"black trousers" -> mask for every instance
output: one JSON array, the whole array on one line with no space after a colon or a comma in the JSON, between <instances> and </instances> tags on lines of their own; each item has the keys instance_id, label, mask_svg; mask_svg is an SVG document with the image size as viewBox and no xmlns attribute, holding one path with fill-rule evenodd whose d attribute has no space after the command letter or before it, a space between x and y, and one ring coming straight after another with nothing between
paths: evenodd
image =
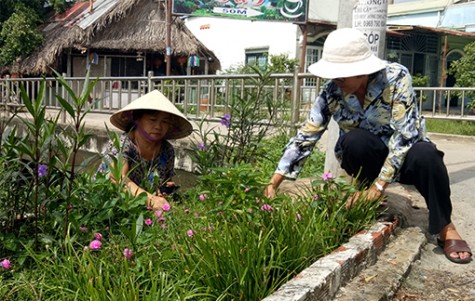
<instances>
[{"instance_id":1,"label":"black trousers","mask_svg":"<svg viewBox=\"0 0 475 301\"><path fill-rule=\"evenodd\" d=\"M421 141L413 145L407 154L400 171L400 176L398 181L403 184L407 184L414 185L419 192L424 198L429 210L429 232L432 234L438 234L445 226L451 222L452 206L450 196L450 187L448 173L443 160L444 153L438 150L433 143ZM343 151L343 156L341 166L348 174L355 177L358 176L358 180L367 183L372 183L378 176L388 154L388 149L384 143L375 135L363 129L354 129L340 138L338 142L341 146Z\"/></svg>"}]
</instances>

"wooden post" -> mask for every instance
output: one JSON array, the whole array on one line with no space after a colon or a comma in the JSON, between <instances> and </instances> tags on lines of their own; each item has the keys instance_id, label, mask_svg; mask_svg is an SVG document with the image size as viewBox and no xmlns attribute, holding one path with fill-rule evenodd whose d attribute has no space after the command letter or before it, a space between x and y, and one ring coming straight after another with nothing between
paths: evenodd
<instances>
[{"instance_id":1,"label":"wooden post","mask_svg":"<svg viewBox=\"0 0 475 301\"><path fill-rule=\"evenodd\" d=\"M166 76L170 76L171 72L171 54L172 50L171 43L171 33L172 13L172 0L167 0L166 15Z\"/></svg>"},{"instance_id":2,"label":"wooden post","mask_svg":"<svg viewBox=\"0 0 475 301\"><path fill-rule=\"evenodd\" d=\"M446 34L444 37L444 44L442 56L442 59L441 74L439 87L443 87L445 86L446 74L446 66L447 62L446 62L448 46L448 37ZM438 111L439 115L442 111L442 104L443 92L441 89L439 92ZM447 99L447 107L451 106L450 105L450 101L451 100Z\"/></svg>"}]
</instances>

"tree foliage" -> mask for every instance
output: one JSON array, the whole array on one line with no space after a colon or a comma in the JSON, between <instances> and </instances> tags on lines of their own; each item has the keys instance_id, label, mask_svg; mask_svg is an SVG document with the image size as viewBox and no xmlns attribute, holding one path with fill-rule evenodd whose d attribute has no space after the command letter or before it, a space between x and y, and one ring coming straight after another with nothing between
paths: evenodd
<instances>
[{"instance_id":1,"label":"tree foliage","mask_svg":"<svg viewBox=\"0 0 475 301\"><path fill-rule=\"evenodd\" d=\"M39 18L32 9L23 5L17 5L13 13L8 20L6 20L2 27L0 34L0 39L2 46L0 49L0 63L6 65L13 63L18 57L26 56L30 54L36 47L40 46L43 40L43 37L37 29L37 25L39 24Z\"/></svg>"},{"instance_id":2,"label":"tree foliage","mask_svg":"<svg viewBox=\"0 0 475 301\"><path fill-rule=\"evenodd\" d=\"M449 71L456 79L455 86L460 87L475 87L475 42L471 43L467 44L464 48L465 55L458 60L453 62ZM469 108L475 108L475 102L473 99L468 105ZM469 96L473 98L473 92L468 92Z\"/></svg>"},{"instance_id":3,"label":"tree foliage","mask_svg":"<svg viewBox=\"0 0 475 301\"><path fill-rule=\"evenodd\" d=\"M471 87L475 86L475 42L467 44L464 48L465 55L458 60L452 63L450 72L452 72L456 79L456 86L461 87Z\"/></svg>"},{"instance_id":4,"label":"tree foliage","mask_svg":"<svg viewBox=\"0 0 475 301\"><path fill-rule=\"evenodd\" d=\"M36 48L40 46L43 40L43 36L37 27L43 22L54 12L60 12L65 10L72 1L66 0L0 0L0 65L9 65L15 62L16 59L28 56Z\"/></svg>"}]
</instances>

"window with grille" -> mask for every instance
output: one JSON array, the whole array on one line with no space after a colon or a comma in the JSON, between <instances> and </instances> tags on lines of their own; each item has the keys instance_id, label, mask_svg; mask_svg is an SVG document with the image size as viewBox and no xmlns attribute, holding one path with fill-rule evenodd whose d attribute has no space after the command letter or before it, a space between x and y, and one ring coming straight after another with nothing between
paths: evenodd
<instances>
[{"instance_id":1,"label":"window with grille","mask_svg":"<svg viewBox=\"0 0 475 301\"><path fill-rule=\"evenodd\" d=\"M322 51L322 47L320 46L307 46L306 57L305 68L305 72L308 72L308 67L312 64L318 61L321 57ZM306 78L304 81L304 86L316 86L316 79L314 78Z\"/></svg>"},{"instance_id":2,"label":"window with grille","mask_svg":"<svg viewBox=\"0 0 475 301\"><path fill-rule=\"evenodd\" d=\"M261 48L257 49L246 49L245 52L245 64L248 65L256 65L263 68L267 65L268 59L268 53L269 49L267 48Z\"/></svg>"}]
</instances>

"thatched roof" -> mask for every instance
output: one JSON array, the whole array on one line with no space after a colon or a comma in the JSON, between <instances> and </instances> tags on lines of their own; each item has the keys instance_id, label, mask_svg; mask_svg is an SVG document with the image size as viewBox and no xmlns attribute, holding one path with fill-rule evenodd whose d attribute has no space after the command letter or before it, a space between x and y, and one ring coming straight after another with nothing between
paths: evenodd
<instances>
[{"instance_id":1,"label":"thatched roof","mask_svg":"<svg viewBox=\"0 0 475 301\"><path fill-rule=\"evenodd\" d=\"M33 75L50 72L49 67L56 68L59 59L65 50L70 49L84 50L89 49L128 52L140 51L165 53L166 45L166 28L165 11L158 5L165 2L153 0L95 0L93 6L93 10L91 14L87 3L77 3L76 15L62 20L53 20L44 29L45 39L44 46L30 56L20 62L18 68L20 73ZM220 69L219 61L213 52L201 43L188 29L180 18L173 17L171 25L171 40L173 55L201 55L213 58L214 63L211 69Z\"/></svg>"}]
</instances>

